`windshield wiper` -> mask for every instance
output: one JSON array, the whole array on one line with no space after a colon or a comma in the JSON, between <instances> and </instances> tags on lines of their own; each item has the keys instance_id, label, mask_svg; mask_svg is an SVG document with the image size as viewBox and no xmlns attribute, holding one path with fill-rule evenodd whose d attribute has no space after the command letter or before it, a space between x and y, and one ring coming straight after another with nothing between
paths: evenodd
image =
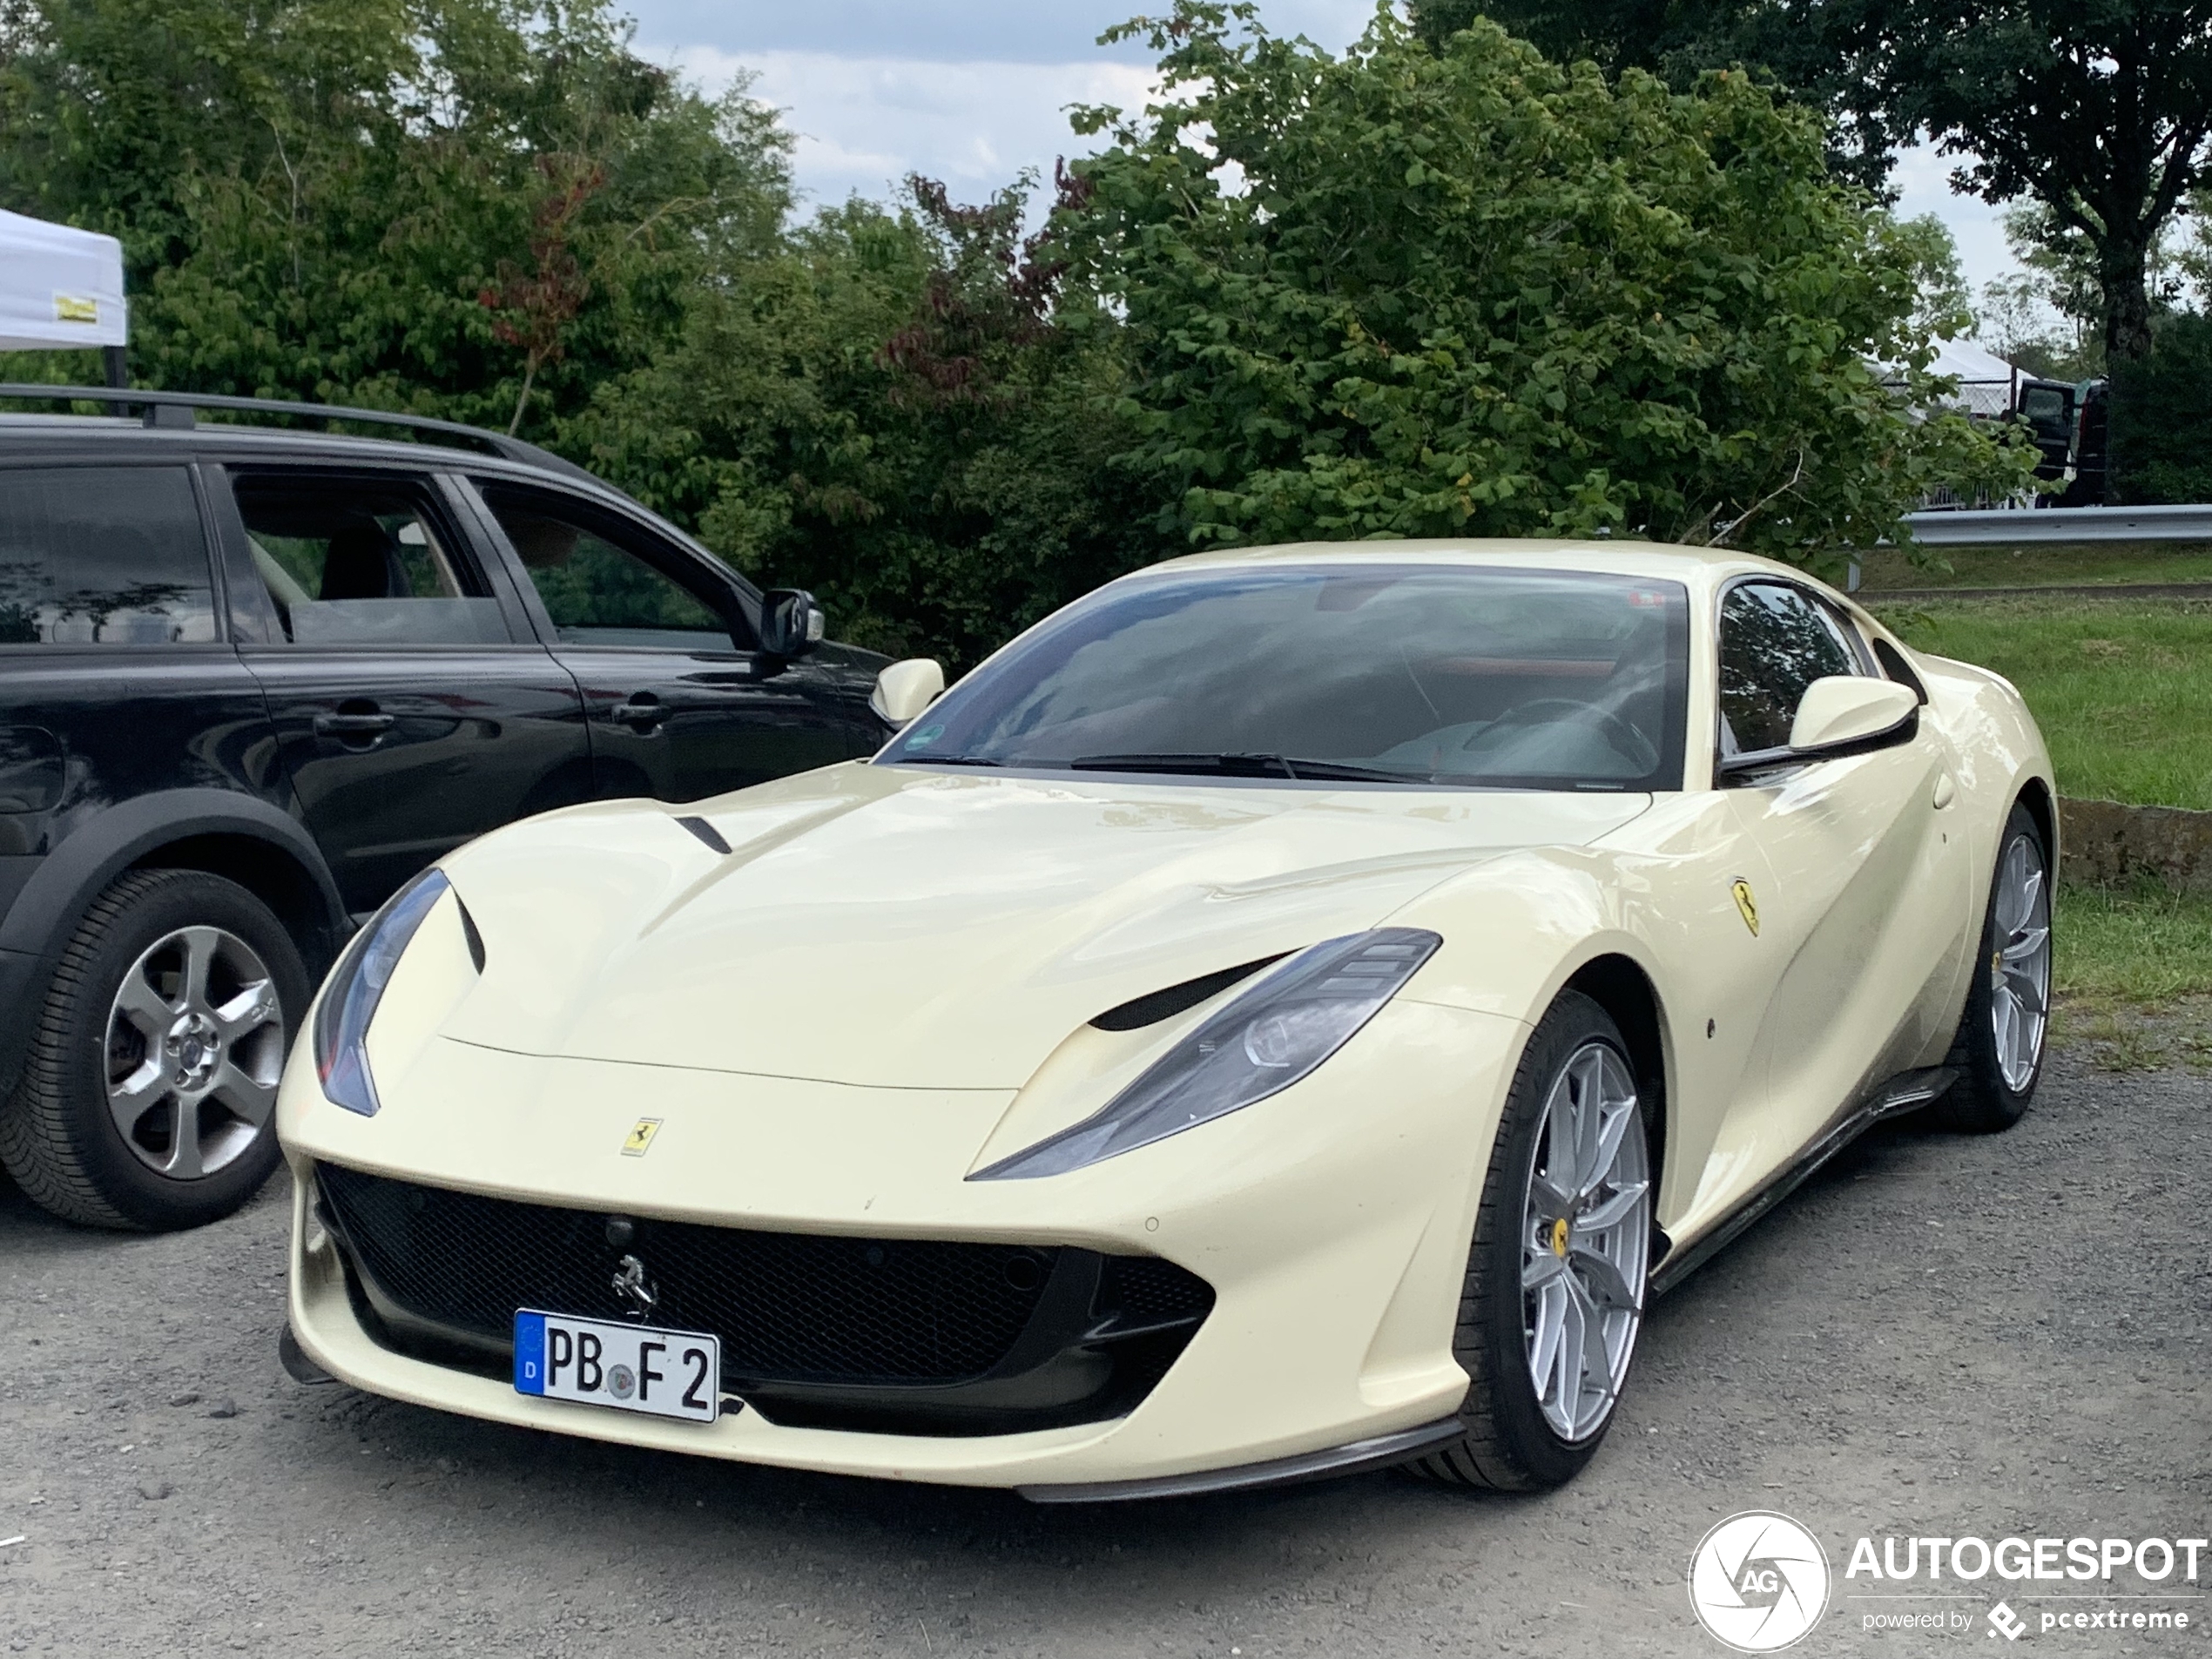
<instances>
[{"instance_id":1,"label":"windshield wiper","mask_svg":"<svg viewBox=\"0 0 2212 1659\"><path fill-rule=\"evenodd\" d=\"M1281 776L1294 781L1426 781L1426 774L1370 767L1268 753L1237 752L1106 753L1079 757L1067 763L1071 769L1127 772L1184 772L1239 777Z\"/></svg>"},{"instance_id":2,"label":"windshield wiper","mask_svg":"<svg viewBox=\"0 0 2212 1659\"><path fill-rule=\"evenodd\" d=\"M931 765L1001 767L1008 763L1002 760L978 755L959 754L932 755L908 752L897 758L900 762Z\"/></svg>"}]
</instances>

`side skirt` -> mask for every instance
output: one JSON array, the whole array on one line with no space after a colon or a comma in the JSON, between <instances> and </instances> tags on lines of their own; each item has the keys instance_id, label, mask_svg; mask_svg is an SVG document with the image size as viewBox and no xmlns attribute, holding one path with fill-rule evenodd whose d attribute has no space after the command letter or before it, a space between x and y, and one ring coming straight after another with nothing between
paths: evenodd
<instances>
[{"instance_id":1,"label":"side skirt","mask_svg":"<svg viewBox=\"0 0 2212 1659\"><path fill-rule=\"evenodd\" d=\"M1941 1067L1904 1072L1892 1078L1705 1234L1685 1246L1673 1248L1649 1278L1649 1292L1656 1297L1670 1291L1779 1204L1821 1167L1877 1123L1907 1113L1940 1096L1959 1076L1955 1068Z\"/></svg>"}]
</instances>

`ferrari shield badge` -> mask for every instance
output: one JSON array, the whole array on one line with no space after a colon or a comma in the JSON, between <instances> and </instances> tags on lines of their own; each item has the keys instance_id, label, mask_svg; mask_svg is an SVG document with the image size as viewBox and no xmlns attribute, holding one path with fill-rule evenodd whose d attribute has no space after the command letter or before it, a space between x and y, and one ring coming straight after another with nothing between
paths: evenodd
<instances>
[{"instance_id":1,"label":"ferrari shield badge","mask_svg":"<svg viewBox=\"0 0 2212 1659\"><path fill-rule=\"evenodd\" d=\"M1737 907L1750 934L1755 937L1758 934L1760 927L1758 913L1754 895L1748 881L1739 877L1733 881L1731 891Z\"/></svg>"},{"instance_id":2,"label":"ferrari shield badge","mask_svg":"<svg viewBox=\"0 0 2212 1659\"><path fill-rule=\"evenodd\" d=\"M624 1156L642 1157L647 1152L663 1120L657 1118L639 1118L626 1137L621 1150Z\"/></svg>"}]
</instances>

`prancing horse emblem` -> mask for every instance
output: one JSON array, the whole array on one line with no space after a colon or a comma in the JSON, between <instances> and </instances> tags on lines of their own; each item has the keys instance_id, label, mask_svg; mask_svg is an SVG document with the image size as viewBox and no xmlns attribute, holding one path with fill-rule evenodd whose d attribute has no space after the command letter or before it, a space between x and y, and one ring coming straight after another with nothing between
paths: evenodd
<instances>
[{"instance_id":1,"label":"prancing horse emblem","mask_svg":"<svg viewBox=\"0 0 2212 1659\"><path fill-rule=\"evenodd\" d=\"M1758 935L1760 924L1757 908L1750 884L1744 879L1737 878L1732 884L1732 894L1738 911L1748 929L1755 938Z\"/></svg>"},{"instance_id":2,"label":"prancing horse emblem","mask_svg":"<svg viewBox=\"0 0 2212 1659\"><path fill-rule=\"evenodd\" d=\"M625 1317L642 1321L651 1314L658 1303L657 1293L648 1279L644 1265L637 1256L626 1254L621 1258L611 1280L611 1287L626 1305Z\"/></svg>"}]
</instances>

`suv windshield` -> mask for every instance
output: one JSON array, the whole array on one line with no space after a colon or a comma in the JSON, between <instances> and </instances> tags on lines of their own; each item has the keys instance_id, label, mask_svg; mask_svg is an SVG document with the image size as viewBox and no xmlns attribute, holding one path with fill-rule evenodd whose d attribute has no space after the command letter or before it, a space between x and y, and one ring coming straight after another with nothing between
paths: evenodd
<instances>
[{"instance_id":1,"label":"suv windshield","mask_svg":"<svg viewBox=\"0 0 2212 1659\"><path fill-rule=\"evenodd\" d=\"M1498 569L1339 564L1244 567L1163 575L1110 586L1038 626L922 715L880 758L894 763L1539 789L1667 790L1680 788L1686 703L1687 594L1679 583L1617 577Z\"/></svg>"}]
</instances>

